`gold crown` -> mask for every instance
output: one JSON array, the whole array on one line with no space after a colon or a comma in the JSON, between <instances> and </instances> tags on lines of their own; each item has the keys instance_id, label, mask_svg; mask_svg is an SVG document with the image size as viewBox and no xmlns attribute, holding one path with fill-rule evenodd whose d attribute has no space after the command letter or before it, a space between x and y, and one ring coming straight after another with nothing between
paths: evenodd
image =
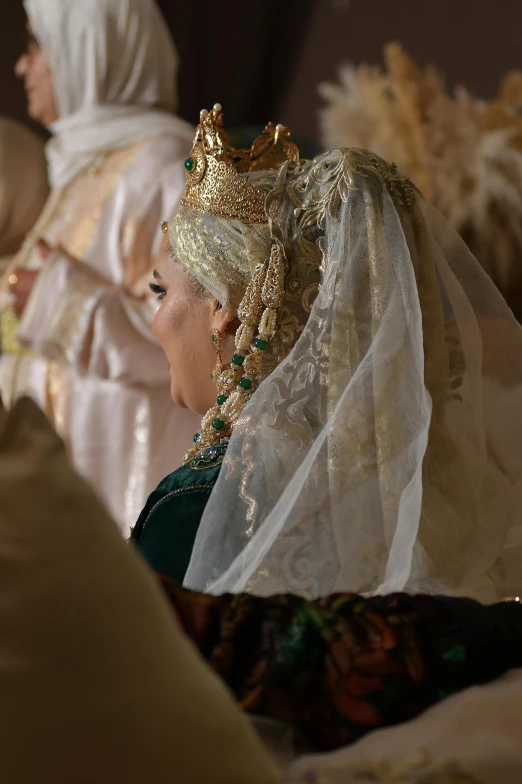
<instances>
[{"instance_id":1,"label":"gold crown","mask_svg":"<svg viewBox=\"0 0 522 784\"><path fill-rule=\"evenodd\" d=\"M266 224L268 220L265 211L266 189L253 186L241 173L278 168L287 160L299 161L299 149L292 139L286 126L269 123L261 135L255 139L250 149L237 150L229 145L228 136L224 128L222 106L216 103L211 111L202 110L192 151L185 162L186 176L186 188L182 203L186 207L228 219L236 219L246 223Z\"/></svg>"}]
</instances>

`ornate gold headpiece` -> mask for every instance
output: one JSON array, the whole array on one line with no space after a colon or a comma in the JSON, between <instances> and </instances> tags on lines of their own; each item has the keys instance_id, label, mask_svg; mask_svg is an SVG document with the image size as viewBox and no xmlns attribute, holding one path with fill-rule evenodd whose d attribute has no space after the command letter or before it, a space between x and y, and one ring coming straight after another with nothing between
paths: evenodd
<instances>
[{"instance_id":1,"label":"ornate gold headpiece","mask_svg":"<svg viewBox=\"0 0 522 784\"><path fill-rule=\"evenodd\" d=\"M266 224L268 220L265 211L266 190L254 187L241 173L278 168L287 160L299 161L299 149L292 139L286 126L269 123L262 134L254 142L250 149L237 150L229 145L228 136L224 128L222 106L216 103L211 111L203 110L200 115L200 121L192 150L185 162L186 176L186 188L182 203L186 207L228 219L236 219L246 223Z\"/></svg>"}]
</instances>

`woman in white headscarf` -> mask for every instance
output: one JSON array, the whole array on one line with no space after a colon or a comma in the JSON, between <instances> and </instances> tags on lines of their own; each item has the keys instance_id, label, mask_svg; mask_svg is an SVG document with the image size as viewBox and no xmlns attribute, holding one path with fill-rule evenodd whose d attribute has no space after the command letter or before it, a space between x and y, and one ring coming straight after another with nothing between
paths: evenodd
<instances>
[{"instance_id":1,"label":"woman in white headscarf","mask_svg":"<svg viewBox=\"0 0 522 784\"><path fill-rule=\"evenodd\" d=\"M134 520L148 492L164 474L178 464L194 425L191 416L171 406L169 370L149 328L155 311L145 286L162 243L161 222L174 214L184 186L181 163L193 130L174 114L177 55L164 19L152 0L24 0L29 22L26 48L15 69L19 77L24 79L30 115L53 133L47 148L52 193L42 214L4 278L0 388L5 404L27 393L41 405L68 446L77 468L98 490L125 531Z\"/></svg>"},{"instance_id":2,"label":"woman in white headscarf","mask_svg":"<svg viewBox=\"0 0 522 784\"><path fill-rule=\"evenodd\" d=\"M49 191L47 176L47 167L43 142L22 125L3 116L0 120L0 274L4 271L22 244L26 234L33 226L43 207Z\"/></svg>"}]
</instances>

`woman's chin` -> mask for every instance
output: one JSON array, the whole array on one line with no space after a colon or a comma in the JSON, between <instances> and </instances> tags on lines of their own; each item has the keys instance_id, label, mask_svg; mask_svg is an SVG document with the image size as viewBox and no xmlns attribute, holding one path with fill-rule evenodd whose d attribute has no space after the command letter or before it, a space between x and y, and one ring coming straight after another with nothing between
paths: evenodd
<instances>
[{"instance_id":1,"label":"woman's chin","mask_svg":"<svg viewBox=\"0 0 522 784\"><path fill-rule=\"evenodd\" d=\"M193 394L184 394L172 380L170 390L170 394L172 401L176 406L187 410L202 418L212 406L212 401L207 401L205 398L201 399L201 395Z\"/></svg>"},{"instance_id":2,"label":"woman's chin","mask_svg":"<svg viewBox=\"0 0 522 784\"><path fill-rule=\"evenodd\" d=\"M47 128L52 124L53 120L53 115L43 110L39 103L29 100L27 108L27 112L30 118L44 127Z\"/></svg>"},{"instance_id":3,"label":"woman's chin","mask_svg":"<svg viewBox=\"0 0 522 784\"><path fill-rule=\"evenodd\" d=\"M170 392L171 398L174 404L179 407L184 408L188 408L182 396L178 387L171 380Z\"/></svg>"},{"instance_id":4,"label":"woman's chin","mask_svg":"<svg viewBox=\"0 0 522 784\"><path fill-rule=\"evenodd\" d=\"M177 407L185 409L189 409L189 408L183 399L178 395L171 392L171 397L172 401Z\"/></svg>"},{"instance_id":5,"label":"woman's chin","mask_svg":"<svg viewBox=\"0 0 522 784\"><path fill-rule=\"evenodd\" d=\"M38 105L29 98L27 106L27 113L32 120L43 124L41 117L41 113Z\"/></svg>"}]
</instances>

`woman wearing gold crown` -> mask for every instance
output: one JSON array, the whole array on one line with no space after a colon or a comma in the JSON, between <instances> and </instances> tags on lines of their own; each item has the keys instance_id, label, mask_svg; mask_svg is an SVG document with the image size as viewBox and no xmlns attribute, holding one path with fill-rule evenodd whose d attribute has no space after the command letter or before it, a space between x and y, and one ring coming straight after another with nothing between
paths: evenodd
<instances>
[{"instance_id":1,"label":"woman wearing gold crown","mask_svg":"<svg viewBox=\"0 0 522 784\"><path fill-rule=\"evenodd\" d=\"M400 590L439 591L493 601L521 588L516 561L522 465L519 446L510 440L511 401L522 383L522 369L512 361L522 351L521 331L504 302L457 235L399 171L371 153L355 149L330 151L310 162L301 161L286 129L270 125L249 151L229 148L219 105L202 117L192 152L185 163L187 183L181 211L168 227L173 258L161 261L153 288L162 302L153 326L171 364L173 401L205 416L184 464L153 492L133 534L139 547L157 570L202 591L294 592L314 597L340 590L383 593ZM482 382L501 367L502 407L482 401ZM492 324L501 325L507 340L496 348L494 363L482 348L481 333Z\"/></svg>"},{"instance_id":2,"label":"woman wearing gold crown","mask_svg":"<svg viewBox=\"0 0 522 784\"><path fill-rule=\"evenodd\" d=\"M518 515L522 475L520 448L509 433L520 385L521 328L464 244L397 169L371 153L355 149L334 150L303 162L285 127L270 125L249 151L229 148L220 105L202 114L193 148L185 163L187 182L182 210L167 227L172 254L160 262L152 286L161 303L153 328L171 364L173 401L204 415L184 464L163 481L149 499L132 535L137 547L159 573L187 633L229 685L245 710L294 724L316 747L330 748L347 743L374 728L411 717L441 696L522 665L522 609L516 601L484 606L465 598L407 596L404 592L442 593L493 602L520 588ZM482 382L501 368L502 401L485 406L481 394ZM482 347L481 332L493 324L502 328L507 340L496 348L495 362Z\"/></svg>"}]
</instances>

